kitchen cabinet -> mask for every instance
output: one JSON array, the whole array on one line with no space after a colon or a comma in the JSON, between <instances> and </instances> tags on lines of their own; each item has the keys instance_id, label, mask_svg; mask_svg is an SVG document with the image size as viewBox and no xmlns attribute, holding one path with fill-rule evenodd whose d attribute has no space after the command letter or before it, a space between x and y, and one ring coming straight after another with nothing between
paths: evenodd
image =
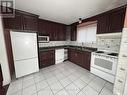
<instances>
[{"instance_id":1,"label":"kitchen cabinet","mask_svg":"<svg viewBox=\"0 0 127 95\"><path fill-rule=\"evenodd\" d=\"M65 41L66 39L66 25L54 22L41 19L39 19L39 23L38 28L39 33L37 33L41 36L49 36L51 42L52 41Z\"/></svg>"},{"instance_id":2,"label":"kitchen cabinet","mask_svg":"<svg viewBox=\"0 0 127 95\"><path fill-rule=\"evenodd\" d=\"M82 51L74 49L68 49L68 60L84 68L88 70L90 70L90 64L91 56L91 52L86 51Z\"/></svg>"},{"instance_id":3,"label":"kitchen cabinet","mask_svg":"<svg viewBox=\"0 0 127 95\"><path fill-rule=\"evenodd\" d=\"M21 13L17 11L15 13L15 17L13 18L3 18L3 22L5 30L6 29L10 29L23 30L22 19Z\"/></svg>"},{"instance_id":4,"label":"kitchen cabinet","mask_svg":"<svg viewBox=\"0 0 127 95\"><path fill-rule=\"evenodd\" d=\"M97 27L97 34L110 33L122 32L122 31L124 24L125 10L125 8L121 8L123 9L120 9L113 11L109 13L102 14L99 16L97 20L98 20Z\"/></svg>"},{"instance_id":5,"label":"kitchen cabinet","mask_svg":"<svg viewBox=\"0 0 127 95\"><path fill-rule=\"evenodd\" d=\"M82 66L86 69L90 71L90 67L91 59L91 52L85 51L83 51L83 60L82 64L83 62Z\"/></svg>"},{"instance_id":6,"label":"kitchen cabinet","mask_svg":"<svg viewBox=\"0 0 127 95\"><path fill-rule=\"evenodd\" d=\"M74 63L77 63L76 57L77 59L77 53L75 49L68 49L68 60Z\"/></svg>"},{"instance_id":7,"label":"kitchen cabinet","mask_svg":"<svg viewBox=\"0 0 127 95\"><path fill-rule=\"evenodd\" d=\"M121 9L117 11L111 13L110 16L110 27L109 31L118 32L122 32L122 30L124 26L125 12L126 11L125 8L123 9Z\"/></svg>"},{"instance_id":8,"label":"kitchen cabinet","mask_svg":"<svg viewBox=\"0 0 127 95\"><path fill-rule=\"evenodd\" d=\"M71 24L71 41L76 41L77 35L77 24Z\"/></svg>"},{"instance_id":9,"label":"kitchen cabinet","mask_svg":"<svg viewBox=\"0 0 127 95\"><path fill-rule=\"evenodd\" d=\"M33 14L21 11L17 10L16 9L15 16L14 18L3 18L3 24L5 29L9 29L20 30L26 30L37 31L38 29L38 16Z\"/></svg>"},{"instance_id":10,"label":"kitchen cabinet","mask_svg":"<svg viewBox=\"0 0 127 95\"><path fill-rule=\"evenodd\" d=\"M98 18L97 25L97 34L108 33L109 31L109 23L110 25L109 20L109 15L108 14L106 15L101 16Z\"/></svg>"},{"instance_id":11,"label":"kitchen cabinet","mask_svg":"<svg viewBox=\"0 0 127 95\"><path fill-rule=\"evenodd\" d=\"M23 15L23 23L24 27L23 28L24 30L28 30L37 31L38 29L38 17L36 17L29 15Z\"/></svg>"},{"instance_id":12,"label":"kitchen cabinet","mask_svg":"<svg viewBox=\"0 0 127 95\"><path fill-rule=\"evenodd\" d=\"M45 51L39 51L39 68L43 68L48 66L56 64L55 63L55 50L49 50Z\"/></svg>"}]
</instances>

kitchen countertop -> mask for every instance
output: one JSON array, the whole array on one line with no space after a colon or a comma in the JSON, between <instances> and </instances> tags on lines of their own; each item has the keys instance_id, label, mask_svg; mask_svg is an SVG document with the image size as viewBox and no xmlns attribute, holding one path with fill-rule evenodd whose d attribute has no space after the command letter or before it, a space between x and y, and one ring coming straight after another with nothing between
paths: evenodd
<instances>
[{"instance_id":1,"label":"kitchen countertop","mask_svg":"<svg viewBox=\"0 0 127 95\"><path fill-rule=\"evenodd\" d=\"M43 47L39 47L39 51L45 51L52 50L65 48L66 49L75 49L81 51L85 51L92 52L97 51L97 48L88 47L76 46L67 45L63 45L61 46L57 46Z\"/></svg>"}]
</instances>

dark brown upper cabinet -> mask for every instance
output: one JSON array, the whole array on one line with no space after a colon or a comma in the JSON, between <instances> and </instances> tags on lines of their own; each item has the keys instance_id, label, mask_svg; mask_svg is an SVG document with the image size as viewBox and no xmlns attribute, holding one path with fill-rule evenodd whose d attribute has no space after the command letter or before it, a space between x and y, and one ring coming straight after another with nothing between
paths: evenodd
<instances>
[{"instance_id":1,"label":"dark brown upper cabinet","mask_svg":"<svg viewBox=\"0 0 127 95\"><path fill-rule=\"evenodd\" d=\"M49 36L51 42L52 41L65 41L66 39L66 25L54 22L41 19L39 19L38 32L40 33L37 33L41 36Z\"/></svg>"},{"instance_id":2,"label":"dark brown upper cabinet","mask_svg":"<svg viewBox=\"0 0 127 95\"><path fill-rule=\"evenodd\" d=\"M28 30L37 31L38 29L38 17L36 17L28 15L23 15L23 24L24 22L23 26L24 24L23 28L24 30Z\"/></svg>"},{"instance_id":3,"label":"dark brown upper cabinet","mask_svg":"<svg viewBox=\"0 0 127 95\"><path fill-rule=\"evenodd\" d=\"M97 34L108 33L109 29L109 15L108 14L106 15L101 16L98 18L97 25Z\"/></svg>"},{"instance_id":4,"label":"dark brown upper cabinet","mask_svg":"<svg viewBox=\"0 0 127 95\"><path fill-rule=\"evenodd\" d=\"M126 9L124 8L125 9L121 9L117 11L111 13L110 16L110 26L109 31L118 32L122 32L122 30L124 26L125 13Z\"/></svg>"},{"instance_id":5,"label":"dark brown upper cabinet","mask_svg":"<svg viewBox=\"0 0 127 95\"><path fill-rule=\"evenodd\" d=\"M97 34L109 33L113 33L122 32L122 29L124 25L125 10L125 8L121 8L123 9L120 9L113 11L109 13L105 13L99 16L97 20L98 20L97 30Z\"/></svg>"},{"instance_id":6,"label":"dark brown upper cabinet","mask_svg":"<svg viewBox=\"0 0 127 95\"><path fill-rule=\"evenodd\" d=\"M6 29L10 29L23 30L23 23L22 25L23 21L22 23L22 17L20 12L16 11L15 16L14 18L3 18L3 22L5 30Z\"/></svg>"},{"instance_id":7,"label":"dark brown upper cabinet","mask_svg":"<svg viewBox=\"0 0 127 95\"><path fill-rule=\"evenodd\" d=\"M77 37L77 24L73 23L75 24L71 24L71 41L76 41Z\"/></svg>"},{"instance_id":8,"label":"dark brown upper cabinet","mask_svg":"<svg viewBox=\"0 0 127 95\"><path fill-rule=\"evenodd\" d=\"M37 31L38 29L38 16L33 14L21 11L17 10L16 9L15 16L14 18L4 18L3 20L4 28L7 29L24 30L28 30Z\"/></svg>"}]
</instances>

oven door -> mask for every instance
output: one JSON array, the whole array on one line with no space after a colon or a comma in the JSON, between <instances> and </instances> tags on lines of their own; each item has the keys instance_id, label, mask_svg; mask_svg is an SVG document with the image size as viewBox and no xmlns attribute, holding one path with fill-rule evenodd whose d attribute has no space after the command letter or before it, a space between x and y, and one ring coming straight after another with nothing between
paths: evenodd
<instances>
[{"instance_id":1,"label":"oven door","mask_svg":"<svg viewBox=\"0 0 127 95\"><path fill-rule=\"evenodd\" d=\"M104 72L114 75L116 74L117 63L117 59L115 58L111 58L106 56L102 56L94 55L92 53L92 56L91 60L92 58L91 63L91 67L95 68Z\"/></svg>"}]
</instances>

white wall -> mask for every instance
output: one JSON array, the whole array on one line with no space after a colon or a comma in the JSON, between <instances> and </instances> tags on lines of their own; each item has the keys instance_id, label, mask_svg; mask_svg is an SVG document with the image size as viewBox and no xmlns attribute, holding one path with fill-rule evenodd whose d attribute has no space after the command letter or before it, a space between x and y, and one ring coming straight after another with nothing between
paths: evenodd
<instances>
[{"instance_id":1,"label":"white wall","mask_svg":"<svg viewBox=\"0 0 127 95\"><path fill-rule=\"evenodd\" d=\"M2 68L3 76L4 82L3 80L3 85L5 85L9 84L11 80L10 75L8 64L7 55L5 44L3 30L1 17L0 15L0 63Z\"/></svg>"},{"instance_id":2,"label":"white wall","mask_svg":"<svg viewBox=\"0 0 127 95\"><path fill-rule=\"evenodd\" d=\"M124 95L127 95L127 76L126 78L126 82L124 90Z\"/></svg>"}]
</instances>

